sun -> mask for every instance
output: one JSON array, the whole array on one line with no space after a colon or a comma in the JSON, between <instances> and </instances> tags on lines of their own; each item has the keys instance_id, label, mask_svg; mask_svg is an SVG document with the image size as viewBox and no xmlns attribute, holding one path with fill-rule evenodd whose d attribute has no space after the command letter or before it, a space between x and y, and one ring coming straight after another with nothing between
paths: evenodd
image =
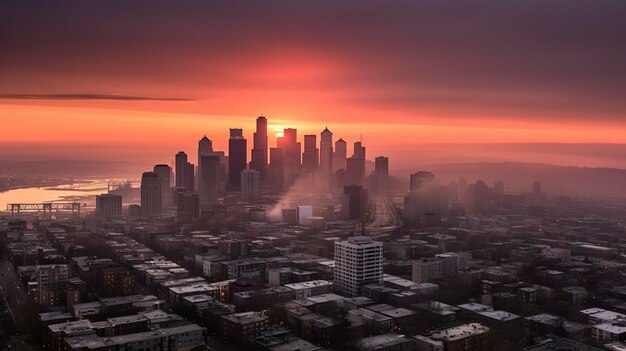
<instances>
[{"instance_id":1,"label":"sun","mask_svg":"<svg viewBox=\"0 0 626 351\"><path fill-rule=\"evenodd\" d=\"M277 134L276 132L276 137L279 138L280 138L284 137L284 133L282 132L278 132Z\"/></svg>"}]
</instances>

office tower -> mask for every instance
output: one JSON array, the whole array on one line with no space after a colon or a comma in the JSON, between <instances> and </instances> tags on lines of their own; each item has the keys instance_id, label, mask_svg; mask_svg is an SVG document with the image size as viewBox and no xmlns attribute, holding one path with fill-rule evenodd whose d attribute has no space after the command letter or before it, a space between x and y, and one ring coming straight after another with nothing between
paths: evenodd
<instances>
[{"instance_id":1,"label":"office tower","mask_svg":"<svg viewBox=\"0 0 626 351\"><path fill-rule=\"evenodd\" d=\"M212 141L205 135L200 139L198 143L198 156L205 155L208 153L213 152L213 150Z\"/></svg>"},{"instance_id":2,"label":"office tower","mask_svg":"<svg viewBox=\"0 0 626 351\"><path fill-rule=\"evenodd\" d=\"M305 174L309 174L313 173L316 169L319 163L319 155L316 142L316 135L304 135L304 151L302 157L302 169Z\"/></svg>"},{"instance_id":3,"label":"office tower","mask_svg":"<svg viewBox=\"0 0 626 351\"><path fill-rule=\"evenodd\" d=\"M364 185L365 178L365 174L366 148L362 146L361 142L355 142L353 156L350 158L346 159L346 185Z\"/></svg>"},{"instance_id":4,"label":"office tower","mask_svg":"<svg viewBox=\"0 0 626 351\"><path fill-rule=\"evenodd\" d=\"M109 218L122 217L122 196L113 194L102 194L96 196L96 215L100 217Z\"/></svg>"},{"instance_id":5,"label":"office tower","mask_svg":"<svg viewBox=\"0 0 626 351\"><path fill-rule=\"evenodd\" d=\"M228 160L229 166L228 175L229 185L232 190L239 190L241 182L241 172L246 169L247 161L247 140L243 138L242 129L230 129L229 149Z\"/></svg>"},{"instance_id":6,"label":"office tower","mask_svg":"<svg viewBox=\"0 0 626 351\"><path fill-rule=\"evenodd\" d=\"M270 148L270 161L268 169L268 174L272 193L277 193L283 190L284 184L284 166L285 150L281 148Z\"/></svg>"},{"instance_id":7,"label":"office tower","mask_svg":"<svg viewBox=\"0 0 626 351\"><path fill-rule=\"evenodd\" d=\"M187 164L189 163L187 159L187 154L180 150L176 155L176 182L175 186L178 188L188 188L189 186L187 183L187 173L188 169Z\"/></svg>"},{"instance_id":8,"label":"office tower","mask_svg":"<svg viewBox=\"0 0 626 351\"><path fill-rule=\"evenodd\" d=\"M157 173L153 172L145 172L142 174L141 185L141 204L142 216L157 216L161 214L161 181L159 178Z\"/></svg>"},{"instance_id":9,"label":"office tower","mask_svg":"<svg viewBox=\"0 0 626 351\"><path fill-rule=\"evenodd\" d=\"M210 154L200 156L200 162L199 169L203 169L199 177L199 183L198 183L200 203L202 205L216 204L218 202L219 192L220 158L217 154Z\"/></svg>"},{"instance_id":10,"label":"office tower","mask_svg":"<svg viewBox=\"0 0 626 351\"><path fill-rule=\"evenodd\" d=\"M425 171L421 171L410 175L410 190L409 195L405 197L404 202L405 215L407 220L408 225L419 228L434 227L440 226L442 216L447 213L448 204L447 188L440 185L433 173Z\"/></svg>"},{"instance_id":11,"label":"office tower","mask_svg":"<svg viewBox=\"0 0 626 351\"><path fill-rule=\"evenodd\" d=\"M334 286L337 291L348 296L355 296L359 295L361 287L368 284L381 284L383 277L383 246L382 242L373 241L372 238L363 236L348 237L346 241L336 241L334 252L335 265L334 274Z\"/></svg>"},{"instance_id":12,"label":"office tower","mask_svg":"<svg viewBox=\"0 0 626 351\"><path fill-rule=\"evenodd\" d=\"M260 196L260 172L251 169L247 169L242 171L240 175L241 189L241 196L246 199L251 200L258 199Z\"/></svg>"},{"instance_id":13,"label":"office tower","mask_svg":"<svg viewBox=\"0 0 626 351\"><path fill-rule=\"evenodd\" d=\"M256 131L253 137L253 148L251 154L251 162L250 167L255 170L261 173L261 177L265 178L267 173L268 157L268 143L267 124L267 120L264 116L259 116L256 121Z\"/></svg>"},{"instance_id":14,"label":"office tower","mask_svg":"<svg viewBox=\"0 0 626 351\"><path fill-rule=\"evenodd\" d=\"M327 184L331 177L333 170L333 148L332 139L333 135L331 131L326 128L321 132L320 139L320 154L319 158L320 164L320 169L325 180Z\"/></svg>"},{"instance_id":15,"label":"office tower","mask_svg":"<svg viewBox=\"0 0 626 351\"><path fill-rule=\"evenodd\" d=\"M285 149L285 160L292 160L299 168L301 164L301 143L297 141L297 129L291 128L286 128L283 132L283 137L277 138L277 147Z\"/></svg>"},{"instance_id":16,"label":"office tower","mask_svg":"<svg viewBox=\"0 0 626 351\"><path fill-rule=\"evenodd\" d=\"M352 157L359 158L365 160L366 158L366 149L363 145L362 147L362 142L354 142L353 155Z\"/></svg>"},{"instance_id":17,"label":"office tower","mask_svg":"<svg viewBox=\"0 0 626 351\"><path fill-rule=\"evenodd\" d=\"M154 165L154 172L157 173L161 183L161 204L163 208L169 205L171 201L171 192L170 183L171 169L168 165L164 164Z\"/></svg>"},{"instance_id":18,"label":"office tower","mask_svg":"<svg viewBox=\"0 0 626 351\"><path fill-rule=\"evenodd\" d=\"M473 201L472 206L474 213L479 214L486 214L489 209L489 190L487 185L483 180L479 180L471 186L471 190L468 191L468 194L472 196Z\"/></svg>"},{"instance_id":19,"label":"office tower","mask_svg":"<svg viewBox=\"0 0 626 351\"><path fill-rule=\"evenodd\" d=\"M361 186L352 185L344 186L344 193L342 201L342 218L350 220L361 219L367 210L368 206L368 197L367 191Z\"/></svg>"},{"instance_id":20,"label":"office tower","mask_svg":"<svg viewBox=\"0 0 626 351\"><path fill-rule=\"evenodd\" d=\"M185 188L177 188L176 199L177 213L177 217L178 221L185 222L189 222L194 221L199 219L200 215L200 203L199 196L197 193L190 191Z\"/></svg>"},{"instance_id":21,"label":"office tower","mask_svg":"<svg viewBox=\"0 0 626 351\"><path fill-rule=\"evenodd\" d=\"M364 169L365 163L364 165L363 159L352 157L345 160L346 167L345 170L345 185L355 185L362 186L364 183L364 173L365 173Z\"/></svg>"},{"instance_id":22,"label":"office tower","mask_svg":"<svg viewBox=\"0 0 626 351\"><path fill-rule=\"evenodd\" d=\"M420 171L410 175L410 194L417 194L423 191L428 187L435 183L435 176L433 173L426 171Z\"/></svg>"},{"instance_id":23,"label":"office tower","mask_svg":"<svg viewBox=\"0 0 626 351\"><path fill-rule=\"evenodd\" d=\"M195 188L195 165L192 163L187 162L186 166L185 177L185 184L187 184L186 188L192 192Z\"/></svg>"},{"instance_id":24,"label":"office tower","mask_svg":"<svg viewBox=\"0 0 626 351\"><path fill-rule=\"evenodd\" d=\"M203 189L204 184L201 180L204 176L204 172L201 160L201 157L209 155L213 153L212 141L205 135L202 139L200 139L198 143L197 174L197 179L196 183L198 192L201 194L205 192L205 189ZM202 200L202 194L201 196L201 202Z\"/></svg>"},{"instance_id":25,"label":"office tower","mask_svg":"<svg viewBox=\"0 0 626 351\"><path fill-rule=\"evenodd\" d=\"M347 149L347 143L342 139L340 139L335 142L335 150L333 156L333 170L336 171L340 169L344 169L344 171L346 167Z\"/></svg>"},{"instance_id":26,"label":"office tower","mask_svg":"<svg viewBox=\"0 0 626 351\"><path fill-rule=\"evenodd\" d=\"M389 165L388 157L383 156L375 157L375 188L378 194L382 195L386 194L388 187L388 181L389 173L388 169Z\"/></svg>"}]
</instances>

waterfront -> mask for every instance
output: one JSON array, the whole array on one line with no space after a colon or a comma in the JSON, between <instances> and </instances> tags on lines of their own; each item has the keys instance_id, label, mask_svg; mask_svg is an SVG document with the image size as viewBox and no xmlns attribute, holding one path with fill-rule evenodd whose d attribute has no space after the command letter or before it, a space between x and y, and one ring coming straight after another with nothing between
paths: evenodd
<instances>
[{"instance_id":1,"label":"waterfront","mask_svg":"<svg viewBox=\"0 0 626 351\"><path fill-rule=\"evenodd\" d=\"M63 184L53 187L46 186L38 187L31 187L8 190L0 193L0 210L4 211L9 203L32 203L55 202L63 201L87 203L92 206L94 201L93 196L107 192L106 183L102 181L89 181L84 183Z\"/></svg>"}]
</instances>

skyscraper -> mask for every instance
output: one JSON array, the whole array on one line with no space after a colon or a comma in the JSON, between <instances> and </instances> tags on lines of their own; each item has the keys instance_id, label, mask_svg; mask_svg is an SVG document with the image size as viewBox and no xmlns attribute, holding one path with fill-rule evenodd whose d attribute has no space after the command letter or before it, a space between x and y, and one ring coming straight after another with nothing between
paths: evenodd
<instances>
[{"instance_id":1,"label":"skyscraper","mask_svg":"<svg viewBox=\"0 0 626 351\"><path fill-rule=\"evenodd\" d=\"M241 183L241 196L246 199L253 200L259 198L260 194L260 173L254 170L248 169L242 171L240 175Z\"/></svg>"},{"instance_id":2,"label":"skyscraper","mask_svg":"<svg viewBox=\"0 0 626 351\"><path fill-rule=\"evenodd\" d=\"M386 194L388 189L389 167L389 162L388 157L380 156L375 158L375 189L378 194L382 195Z\"/></svg>"},{"instance_id":3,"label":"skyscraper","mask_svg":"<svg viewBox=\"0 0 626 351\"><path fill-rule=\"evenodd\" d=\"M202 169L201 177L199 177L199 183L198 185L200 201L201 205L215 204L218 202L219 190L220 159L218 154L210 154L208 155L202 155L200 158L200 165L199 169Z\"/></svg>"},{"instance_id":4,"label":"skyscraper","mask_svg":"<svg viewBox=\"0 0 626 351\"><path fill-rule=\"evenodd\" d=\"M169 205L171 201L171 194L170 181L171 169L168 165L164 164L154 165L154 172L157 173L161 183L161 204L163 208Z\"/></svg>"},{"instance_id":5,"label":"skyscraper","mask_svg":"<svg viewBox=\"0 0 626 351\"><path fill-rule=\"evenodd\" d=\"M204 176L203 164L202 166L201 157L204 156L209 155L213 153L212 141L205 135L204 137L199 140L198 145L197 181L196 182L198 192L200 193L201 201L202 203L202 193L206 192L203 188L204 184L201 180Z\"/></svg>"},{"instance_id":6,"label":"skyscraper","mask_svg":"<svg viewBox=\"0 0 626 351\"><path fill-rule=\"evenodd\" d=\"M381 284L383 277L383 242L372 241L372 238L364 236L348 237L346 241L335 241L334 257L335 261L334 278L335 289L341 293L350 296L355 296L359 295L361 287L368 284Z\"/></svg>"},{"instance_id":7,"label":"skyscraper","mask_svg":"<svg viewBox=\"0 0 626 351\"><path fill-rule=\"evenodd\" d=\"M407 220L407 224L420 228L429 227L435 227L441 225L441 217L447 210L447 188L441 186L433 173L426 171L420 171L410 175L410 193L404 200L405 213Z\"/></svg>"},{"instance_id":8,"label":"skyscraper","mask_svg":"<svg viewBox=\"0 0 626 351\"><path fill-rule=\"evenodd\" d=\"M297 129L291 128L287 128L283 130L283 136L278 138L277 139L277 147L285 149L285 159L289 159L294 161L297 166L299 167L301 163L301 143L297 141Z\"/></svg>"},{"instance_id":9,"label":"skyscraper","mask_svg":"<svg viewBox=\"0 0 626 351\"><path fill-rule=\"evenodd\" d=\"M435 180L435 176L432 172L424 171L420 171L410 175L410 194L417 194L425 190L430 185L434 184Z\"/></svg>"},{"instance_id":10,"label":"skyscraper","mask_svg":"<svg viewBox=\"0 0 626 351\"><path fill-rule=\"evenodd\" d=\"M347 155L347 143L342 139L340 139L335 142L335 148L333 160L333 170L335 171L341 169L345 170L346 164L345 166Z\"/></svg>"},{"instance_id":11,"label":"skyscraper","mask_svg":"<svg viewBox=\"0 0 626 351\"><path fill-rule=\"evenodd\" d=\"M360 158L364 160L366 159L366 148L363 146L361 141L359 141L354 143L353 157Z\"/></svg>"},{"instance_id":12,"label":"skyscraper","mask_svg":"<svg viewBox=\"0 0 626 351\"><path fill-rule=\"evenodd\" d=\"M284 160L285 150L281 148L270 148L270 161L268 169L269 177L271 188L272 193L278 193L283 190L284 184Z\"/></svg>"},{"instance_id":13,"label":"skyscraper","mask_svg":"<svg viewBox=\"0 0 626 351\"><path fill-rule=\"evenodd\" d=\"M362 142L355 142L353 156L346 160L346 185L363 185L365 178L366 148L362 146Z\"/></svg>"},{"instance_id":14,"label":"skyscraper","mask_svg":"<svg viewBox=\"0 0 626 351\"><path fill-rule=\"evenodd\" d=\"M162 194L161 193L161 181L157 173L153 172L145 172L142 174L141 185L141 204L142 216L150 217L160 215L162 210L161 201Z\"/></svg>"},{"instance_id":15,"label":"skyscraper","mask_svg":"<svg viewBox=\"0 0 626 351\"><path fill-rule=\"evenodd\" d=\"M306 175L314 172L317 167L319 162L318 157L318 151L316 141L316 135L304 135L304 151L302 157L302 169Z\"/></svg>"},{"instance_id":16,"label":"skyscraper","mask_svg":"<svg viewBox=\"0 0 626 351\"><path fill-rule=\"evenodd\" d=\"M346 164L345 175L345 185L353 185L362 186L364 182L364 164L363 160L359 158L352 157L345 160Z\"/></svg>"},{"instance_id":17,"label":"skyscraper","mask_svg":"<svg viewBox=\"0 0 626 351\"><path fill-rule=\"evenodd\" d=\"M321 133L320 138L320 154L319 158L320 164L320 169L327 183L330 179L331 175L333 171L333 148L332 139L333 135L331 131L326 127Z\"/></svg>"},{"instance_id":18,"label":"skyscraper","mask_svg":"<svg viewBox=\"0 0 626 351\"><path fill-rule=\"evenodd\" d=\"M256 131L253 136L253 148L251 152L251 162L250 166L251 168L260 172L262 177L264 178L267 172L268 156L268 146L267 123L267 119L263 116L259 116L256 121Z\"/></svg>"},{"instance_id":19,"label":"skyscraper","mask_svg":"<svg viewBox=\"0 0 626 351\"><path fill-rule=\"evenodd\" d=\"M301 143L297 141L297 130L292 128L285 128L282 137L277 138L277 148L283 149L284 151L282 166L283 187L287 187L292 184L299 172L301 164Z\"/></svg>"},{"instance_id":20,"label":"skyscraper","mask_svg":"<svg viewBox=\"0 0 626 351\"><path fill-rule=\"evenodd\" d=\"M241 182L241 172L246 169L247 161L247 142L242 133L242 129L230 129L229 150L228 160L229 164L229 185L232 190L239 190Z\"/></svg>"},{"instance_id":21,"label":"skyscraper","mask_svg":"<svg viewBox=\"0 0 626 351\"><path fill-rule=\"evenodd\" d=\"M368 206L368 197L367 190L361 186L353 185L349 185L344 187L344 193L342 201L342 217L348 220L361 219L367 210Z\"/></svg>"},{"instance_id":22,"label":"skyscraper","mask_svg":"<svg viewBox=\"0 0 626 351\"><path fill-rule=\"evenodd\" d=\"M189 190L194 190L194 166L188 162L188 158L186 153L180 150L175 157L175 186L178 188L185 188Z\"/></svg>"}]
</instances>

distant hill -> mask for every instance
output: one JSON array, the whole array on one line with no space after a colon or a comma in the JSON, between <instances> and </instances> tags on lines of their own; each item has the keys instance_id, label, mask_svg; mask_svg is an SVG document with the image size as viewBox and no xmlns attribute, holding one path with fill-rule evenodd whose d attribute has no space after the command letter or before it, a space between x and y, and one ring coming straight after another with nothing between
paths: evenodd
<instances>
[{"instance_id":1,"label":"distant hill","mask_svg":"<svg viewBox=\"0 0 626 351\"><path fill-rule=\"evenodd\" d=\"M544 191L550 194L585 195L610 196L626 196L626 169L559 166L545 164L508 162L493 163L487 162L478 162L476 163L461 163L435 164L424 166L414 170L401 170L393 172L394 176L404 178L408 184L409 174L419 170L427 170L433 172L441 180L442 184L446 184L461 177L465 177L469 183L481 179L491 186L498 180L502 180L508 192L530 192L533 182L537 180L541 182Z\"/></svg>"}]
</instances>

